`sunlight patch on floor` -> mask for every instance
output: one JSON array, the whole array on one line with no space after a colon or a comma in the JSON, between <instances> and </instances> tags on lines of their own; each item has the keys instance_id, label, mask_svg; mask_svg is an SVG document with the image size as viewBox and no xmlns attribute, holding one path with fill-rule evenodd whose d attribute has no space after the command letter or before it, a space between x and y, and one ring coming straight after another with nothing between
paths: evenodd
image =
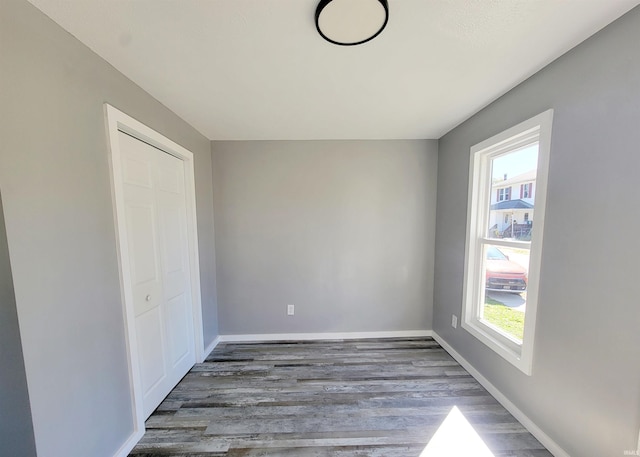
<instances>
[{"instance_id":1,"label":"sunlight patch on floor","mask_svg":"<svg viewBox=\"0 0 640 457\"><path fill-rule=\"evenodd\" d=\"M494 457L494 455L489 449L471 425L457 407L454 406L420 455L420 457L461 457L465 456L484 457Z\"/></svg>"}]
</instances>

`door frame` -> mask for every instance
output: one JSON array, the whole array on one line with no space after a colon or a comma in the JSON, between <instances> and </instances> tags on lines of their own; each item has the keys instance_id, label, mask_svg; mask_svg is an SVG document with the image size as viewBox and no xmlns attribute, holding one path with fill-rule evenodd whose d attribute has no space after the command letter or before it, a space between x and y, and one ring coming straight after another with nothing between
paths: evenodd
<instances>
[{"instance_id":1,"label":"door frame","mask_svg":"<svg viewBox=\"0 0 640 457\"><path fill-rule=\"evenodd\" d=\"M137 361L138 357L130 268L129 246L125 222L125 210L123 189L121 185L122 179L122 156L118 136L122 132L165 152L183 161L186 197L186 213L190 282L196 363L201 363L204 359L204 337L203 333L198 244L195 190L194 157L193 153L109 104L105 103L104 108L107 136L107 143L113 211L115 226L116 249L118 258L121 298L125 328L125 337L133 422L133 432L118 451L116 456L126 456L145 433L142 380Z\"/></svg>"}]
</instances>

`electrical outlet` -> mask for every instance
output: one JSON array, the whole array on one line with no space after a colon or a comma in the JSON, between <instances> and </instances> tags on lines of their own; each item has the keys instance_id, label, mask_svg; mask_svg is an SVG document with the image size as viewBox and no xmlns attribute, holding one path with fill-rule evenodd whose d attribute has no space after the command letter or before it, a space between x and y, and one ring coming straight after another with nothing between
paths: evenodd
<instances>
[{"instance_id":1,"label":"electrical outlet","mask_svg":"<svg viewBox=\"0 0 640 457\"><path fill-rule=\"evenodd\" d=\"M457 328L457 321L458 319L456 315L454 314L452 314L451 321L451 325L453 328Z\"/></svg>"},{"instance_id":2,"label":"electrical outlet","mask_svg":"<svg viewBox=\"0 0 640 457\"><path fill-rule=\"evenodd\" d=\"M295 308L293 304L289 304L288 306L287 304L287 315L292 316L295 314Z\"/></svg>"}]
</instances>

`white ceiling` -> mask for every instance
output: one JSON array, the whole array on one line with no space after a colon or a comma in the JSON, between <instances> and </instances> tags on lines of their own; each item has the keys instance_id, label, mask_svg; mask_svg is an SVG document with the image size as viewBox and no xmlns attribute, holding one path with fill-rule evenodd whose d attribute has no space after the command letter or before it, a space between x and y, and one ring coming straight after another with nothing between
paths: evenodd
<instances>
[{"instance_id":1,"label":"white ceiling","mask_svg":"<svg viewBox=\"0 0 640 457\"><path fill-rule=\"evenodd\" d=\"M314 16L317 0L28 0L68 31L210 139L220 140L287 139L356 139L437 138L636 5L640 0L389 0L390 16L387 28L373 41L356 47L340 47L324 41L315 31Z\"/></svg>"}]
</instances>

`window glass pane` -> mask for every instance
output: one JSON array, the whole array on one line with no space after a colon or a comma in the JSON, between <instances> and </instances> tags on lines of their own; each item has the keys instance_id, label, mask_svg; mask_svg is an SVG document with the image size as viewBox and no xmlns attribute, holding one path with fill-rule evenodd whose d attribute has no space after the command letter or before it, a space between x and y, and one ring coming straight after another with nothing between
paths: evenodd
<instances>
[{"instance_id":1,"label":"window glass pane","mask_svg":"<svg viewBox=\"0 0 640 457\"><path fill-rule=\"evenodd\" d=\"M538 149L538 143L531 146L512 152L491 159L490 174L489 211L486 237L491 238L530 241L535 217L535 183L537 175Z\"/></svg>"},{"instance_id":2,"label":"window glass pane","mask_svg":"<svg viewBox=\"0 0 640 457\"><path fill-rule=\"evenodd\" d=\"M529 249L518 249L486 244L484 247L483 272L485 280L485 292L484 301L481 305L480 318L486 323L510 335L521 342L523 337L528 279L530 253Z\"/></svg>"}]
</instances>

